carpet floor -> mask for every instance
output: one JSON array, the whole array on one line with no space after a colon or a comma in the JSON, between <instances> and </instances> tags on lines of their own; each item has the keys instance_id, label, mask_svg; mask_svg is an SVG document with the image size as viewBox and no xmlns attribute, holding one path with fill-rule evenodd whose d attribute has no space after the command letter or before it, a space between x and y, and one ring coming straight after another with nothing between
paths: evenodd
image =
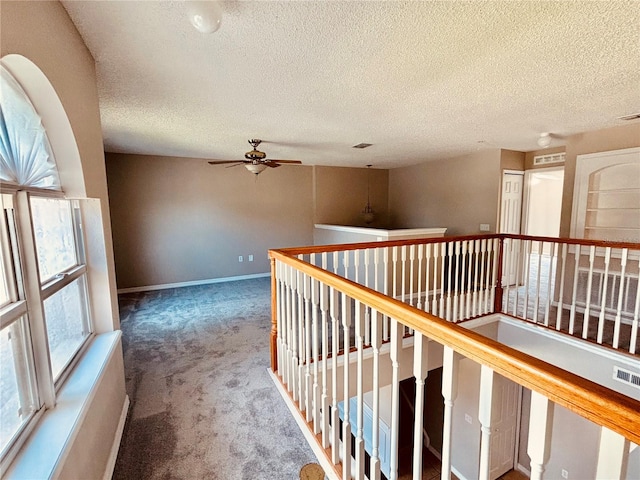
<instances>
[{"instance_id":1,"label":"carpet floor","mask_svg":"<svg viewBox=\"0 0 640 480\"><path fill-rule=\"evenodd\" d=\"M117 480L134 480L222 479L227 480L298 479L301 466L317 460L268 375L270 318L270 278L262 278L233 282L122 295L119 298L124 351L126 386L131 404L113 478Z\"/></svg>"}]
</instances>

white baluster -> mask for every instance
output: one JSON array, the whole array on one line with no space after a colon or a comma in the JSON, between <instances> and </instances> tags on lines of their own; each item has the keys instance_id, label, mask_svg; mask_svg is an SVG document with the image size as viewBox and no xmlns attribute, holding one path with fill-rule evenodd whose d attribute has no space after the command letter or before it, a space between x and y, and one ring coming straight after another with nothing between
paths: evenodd
<instances>
[{"instance_id":1,"label":"white baluster","mask_svg":"<svg viewBox=\"0 0 640 480\"><path fill-rule=\"evenodd\" d=\"M478 281L479 267L480 245L481 244L480 240L474 240L474 267L473 269L474 273L473 286L472 309L472 316L475 317L481 315L478 307L478 294L479 286Z\"/></svg>"},{"instance_id":2,"label":"white baluster","mask_svg":"<svg viewBox=\"0 0 640 480\"><path fill-rule=\"evenodd\" d=\"M553 418L554 404L546 397L532 390L531 399L529 429L527 452L531 460L530 467L531 473L530 480L542 480L545 469L550 456L550 452Z\"/></svg>"},{"instance_id":3,"label":"white baluster","mask_svg":"<svg viewBox=\"0 0 640 480\"><path fill-rule=\"evenodd\" d=\"M283 265L280 261L276 260L275 267L277 283L277 300L276 304L277 308L277 328L278 332L277 337L277 350L278 374L284 383L285 362L283 355L284 344L283 339L283 334L285 334L285 329L283 313L284 297L284 292L282 274L282 269Z\"/></svg>"},{"instance_id":4,"label":"white baluster","mask_svg":"<svg viewBox=\"0 0 640 480\"><path fill-rule=\"evenodd\" d=\"M356 399L357 411L355 446L355 480L363 480L365 475L365 453L364 430L363 378L364 370L364 348L363 333L366 325L365 312L366 306L356 300L355 305L355 339L357 350L357 376L356 383L357 395Z\"/></svg>"},{"instance_id":5,"label":"white baluster","mask_svg":"<svg viewBox=\"0 0 640 480\"><path fill-rule=\"evenodd\" d=\"M287 354L287 367L286 371L287 385L289 391L295 391L295 381L293 373L294 351L293 347L294 343L294 325L296 324L294 316L294 298L292 282L293 271L292 267L286 265L287 291Z\"/></svg>"},{"instance_id":6,"label":"white baluster","mask_svg":"<svg viewBox=\"0 0 640 480\"><path fill-rule=\"evenodd\" d=\"M389 295L389 265L388 265L391 253L389 250L389 247L384 247L383 262L384 260L384 289L383 293L386 295ZM383 333L383 337L384 341L388 340L388 330L387 317L383 316L381 320L382 322ZM394 276L393 283L395 285L395 262L392 262L393 278ZM393 291L395 292L395 286Z\"/></svg>"},{"instance_id":7,"label":"white baluster","mask_svg":"<svg viewBox=\"0 0 640 480\"><path fill-rule=\"evenodd\" d=\"M429 299L430 291L430 269L431 249L432 245L428 243L425 247L425 284L424 293L425 297L424 304L424 310L427 312L431 312L431 307ZM434 293L433 297L435 298L435 286L434 289ZM436 269L434 265L434 270Z\"/></svg>"},{"instance_id":8,"label":"white baluster","mask_svg":"<svg viewBox=\"0 0 640 480\"><path fill-rule=\"evenodd\" d=\"M402 302L406 302L406 276L407 254L407 246L402 244L401 249L401 269L402 273L401 286L401 298L400 298Z\"/></svg>"},{"instance_id":9,"label":"white baluster","mask_svg":"<svg viewBox=\"0 0 640 480\"><path fill-rule=\"evenodd\" d=\"M621 256L620 260L621 264L620 281L619 286L618 299L614 324L613 347L617 349L619 346L621 319L621 314L623 307L623 302L625 290L625 278L628 253L628 248L623 248L621 252Z\"/></svg>"},{"instance_id":10,"label":"white baluster","mask_svg":"<svg viewBox=\"0 0 640 480\"><path fill-rule=\"evenodd\" d=\"M522 318L529 319L528 311L529 297L530 270L531 252L531 240L524 240L524 250L523 254L524 258L524 298L523 307Z\"/></svg>"},{"instance_id":11,"label":"white baluster","mask_svg":"<svg viewBox=\"0 0 640 480\"><path fill-rule=\"evenodd\" d=\"M416 307L421 310L423 309L422 294L422 281L423 273L422 266L423 262L424 246L422 243L417 246L418 268L417 291L417 300ZM425 295L426 302L428 302L428 297ZM427 276L428 278L428 271Z\"/></svg>"},{"instance_id":12,"label":"white baluster","mask_svg":"<svg viewBox=\"0 0 640 480\"><path fill-rule=\"evenodd\" d=\"M634 317L633 317L631 334L629 351L633 354L637 353L636 352L636 347L638 331L639 320L640 312L640 260L638 260L638 276L639 280L637 283L636 298L635 302Z\"/></svg>"},{"instance_id":13,"label":"white baluster","mask_svg":"<svg viewBox=\"0 0 640 480\"><path fill-rule=\"evenodd\" d=\"M565 242L562 245L560 282L557 304L556 330L561 330L562 319L562 315L564 310L564 287L566 272L566 266L567 250L568 246Z\"/></svg>"},{"instance_id":14,"label":"white baluster","mask_svg":"<svg viewBox=\"0 0 640 480\"><path fill-rule=\"evenodd\" d=\"M572 297L570 309L569 329L569 333L573 335L575 328L575 321L577 298L577 293L579 273L579 268L581 249L580 245L574 245L575 250L574 261L574 269L573 284Z\"/></svg>"},{"instance_id":15,"label":"white baluster","mask_svg":"<svg viewBox=\"0 0 640 480\"><path fill-rule=\"evenodd\" d=\"M339 325L338 316L339 312L338 293L334 288L330 287L330 312L332 323L332 347L331 351L332 369L332 385L331 420L331 430L332 460L334 464L338 464L340 460L339 455L339 423L338 400L337 392L338 390L338 377L337 373L338 367L339 343Z\"/></svg>"},{"instance_id":16,"label":"white baluster","mask_svg":"<svg viewBox=\"0 0 640 480\"><path fill-rule=\"evenodd\" d=\"M452 316L452 292L454 289L452 281L453 271L454 257L454 253L455 245L458 242L448 243L447 254L448 258L447 281L447 294L446 309L445 318L449 321L456 321Z\"/></svg>"},{"instance_id":17,"label":"white baluster","mask_svg":"<svg viewBox=\"0 0 640 480\"><path fill-rule=\"evenodd\" d=\"M305 390L304 385L304 365L305 361L304 357L305 353L304 339L305 341L304 320L305 315L304 306L304 274L300 271L296 271L296 280L297 298L298 314L297 318L298 322L298 328L297 332L298 338L298 354L297 361L298 363L297 376L299 409L303 411L305 407L305 403L304 394Z\"/></svg>"},{"instance_id":18,"label":"white baluster","mask_svg":"<svg viewBox=\"0 0 640 480\"><path fill-rule=\"evenodd\" d=\"M498 281L497 277L499 256L499 246L500 244L499 239L496 238L489 242L489 245L492 245L492 250L493 258L491 272L490 295L489 302L490 302L487 306L487 311L494 312L495 292L496 286Z\"/></svg>"},{"instance_id":19,"label":"white baluster","mask_svg":"<svg viewBox=\"0 0 640 480\"><path fill-rule=\"evenodd\" d=\"M433 313L438 312L439 318L444 318L444 278L446 273L445 266L445 259L447 248L447 243L437 243L434 245L433 266L433 289L438 283L438 270L437 266L438 260L438 251L439 249L441 254L440 267L440 304L436 305L436 295L433 296Z\"/></svg>"},{"instance_id":20,"label":"white baluster","mask_svg":"<svg viewBox=\"0 0 640 480\"><path fill-rule=\"evenodd\" d=\"M533 320L534 324L538 322L538 314L540 294L541 276L541 262L544 249L544 243L539 241L538 244L538 249L537 264L535 284L536 286L534 298Z\"/></svg>"},{"instance_id":21,"label":"white baluster","mask_svg":"<svg viewBox=\"0 0 640 480\"><path fill-rule=\"evenodd\" d=\"M545 307L544 324L545 326L549 326L550 321L549 318L551 302L553 293L552 292L552 286L555 282L553 268L554 262L557 266L557 260L559 244L553 242L550 249L550 257L548 266L547 279L547 287Z\"/></svg>"},{"instance_id":22,"label":"white baluster","mask_svg":"<svg viewBox=\"0 0 640 480\"><path fill-rule=\"evenodd\" d=\"M422 460L424 423L424 390L425 380L428 374L428 339L419 332L416 331L414 335L414 347L413 372L415 379L416 389L414 407L414 434L413 457L413 480L422 480Z\"/></svg>"},{"instance_id":23,"label":"white baluster","mask_svg":"<svg viewBox=\"0 0 640 480\"><path fill-rule=\"evenodd\" d=\"M455 242L455 261L451 262L454 263L453 275L454 279L453 308L452 322L458 322L461 318L462 311L458 311L459 300L462 296L462 281L461 276L463 275L462 260L461 252L462 246L461 242Z\"/></svg>"},{"instance_id":24,"label":"white baluster","mask_svg":"<svg viewBox=\"0 0 640 480\"><path fill-rule=\"evenodd\" d=\"M443 350L443 359L442 394L444 398L444 419L443 424L441 470L441 480L449 480L451 476L452 432L453 407L458 391L458 376L460 356L454 350L449 347L445 346Z\"/></svg>"},{"instance_id":25,"label":"white baluster","mask_svg":"<svg viewBox=\"0 0 640 480\"><path fill-rule=\"evenodd\" d=\"M517 316L517 309L519 298L519 290L518 286L521 280L521 271L522 261L520 253L521 246L523 242L519 239L515 240L514 238L513 242L515 248L512 257L516 263L515 264L515 280L514 285L515 293L515 297L512 311L514 316ZM510 269L510 273L511 271L514 269Z\"/></svg>"},{"instance_id":26,"label":"white baluster","mask_svg":"<svg viewBox=\"0 0 640 480\"><path fill-rule=\"evenodd\" d=\"M371 445L372 451L370 457L370 469L369 480L381 480L379 450L379 444L380 440L379 431L380 404L379 399L379 388L380 390L379 379L380 371L379 364L380 348L382 344L382 328L380 316L376 310L371 309L372 329L372 334L371 343L373 352L372 371L372 390L373 394L372 405L372 436Z\"/></svg>"},{"instance_id":27,"label":"white baluster","mask_svg":"<svg viewBox=\"0 0 640 480\"><path fill-rule=\"evenodd\" d=\"M304 294L305 314L304 318L305 330L305 356L304 360L305 372L304 395L304 402L307 422L311 422L313 413L312 408L313 404L311 394L311 354L312 348L311 339L312 335L311 324L311 278L307 275L303 275L304 287Z\"/></svg>"},{"instance_id":28,"label":"white baluster","mask_svg":"<svg viewBox=\"0 0 640 480\"><path fill-rule=\"evenodd\" d=\"M329 287L323 283L320 286L320 299L322 323L322 408L322 444L325 449L329 447L330 443L329 432L330 434L329 417L328 377L328 346L329 342L328 335L328 313Z\"/></svg>"},{"instance_id":29,"label":"white baluster","mask_svg":"<svg viewBox=\"0 0 640 480\"><path fill-rule=\"evenodd\" d=\"M320 289L318 280L311 279L311 287L312 317L312 347L313 369L313 384L312 388L313 408L313 430L316 435L321 432L321 425L320 418L321 406L319 378L319 338L318 314L320 307ZM313 263L315 259L312 253Z\"/></svg>"},{"instance_id":30,"label":"white baluster","mask_svg":"<svg viewBox=\"0 0 640 480\"><path fill-rule=\"evenodd\" d=\"M480 290L479 309L482 314L488 313L487 307L487 303L486 299L488 295L488 291L485 270L485 265L487 271L489 270L488 266L487 249L487 239L481 239L481 251L480 274Z\"/></svg>"},{"instance_id":31,"label":"white baluster","mask_svg":"<svg viewBox=\"0 0 640 480\"><path fill-rule=\"evenodd\" d=\"M629 457L630 443L625 437L605 427L601 427L601 430L597 468L597 472L595 478L599 479L618 480L623 480L627 478L627 470Z\"/></svg>"},{"instance_id":32,"label":"white baluster","mask_svg":"<svg viewBox=\"0 0 640 480\"><path fill-rule=\"evenodd\" d=\"M589 271L588 276L586 297L585 301L586 305L584 315L582 335L583 340L584 339L588 338L589 316L590 312L591 300L592 280L594 267L595 253L595 246L592 245L590 248L589 259Z\"/></svg>"},{"instance_id":33,"label":"white baluster","mask_svg":"<svg viewBox=\"0 0 640 480\"><path fill-rule=\"evenodd\" d=\"M480 456L479 477L480 480L489 480L490 474L490 454L492 423L492 401L493 393L494 371L485 365L481 365L480 390L478 418L481 425L481 435Z\"/></svg>"},{"instance_id":34,"label":"white baluster","mask_svg":"<svg viewBox=\"0 0 640 480\"><path fill-rule=\"evenodd\" d=\"M342 315L343 337L343 409L344 415L342 433L342 464L343 480L350 480L351 476L351 424L350 420L349 371L350 364L349 360L350 344L351 310L351 298L342 293Z\"/></svg>"},{"instance_id":35,"label":"white baluster","mask_svg":"<svg viewBox=\"0 0 640 480\"><path fill-rule=\"evenodd\" d=\"M370 273L371 249L365 249L364 254L365 275L366 281L365 286L371 288L372 284L369 277ZM364 327L364 344L369 346L370 342L370 324L369 311L367 308L365 312ZM374 283L377 283L377 279L374 279ZM374 252L378 250L376 248Z\"/></svg>"},{"instance_id":36,"label":"white baluster","mask_svg":"<svg viewBox=\"0 0 640 480\"><path fill-rule=\"evenodd\" d=\"M607 301L607 292L609 272L610 261L611 255L611 247L605 247L605 258L604 260L605 264L604 279L601 283L602 301L601 305L601 309L598 321L597 343L602 345L603 339L604 328L605 318L605 313Z\"/></svg>"},{"instance_id":37,"label":"white baluster","mask_svg":"<svg viewBox=\"0 0 640 480\"><path fill-rule=\"evenodd\" d=\"M392 365L392 378L391 385L392 389L391 408L390 445L390 465L389 480L397 480L398 458L399 432L399 357L402 346L402 341L404 326L395 319L391 318L390 358Z\"/></svg>"},{"instance_id":38,"label":"white baluster","mask_svg":"<svg viewBox=\"0 0 640 480\"><path fill-rule=\"evenodd\" d=\"M464 295L465 301L465 313L464 318L467 319L471 317L471 307L473 271L474 243L473 241L466 241L465 254L465 260L462 265L467 265L466 276L467 283L466 290Z\"/></svg>"}]
</instances>

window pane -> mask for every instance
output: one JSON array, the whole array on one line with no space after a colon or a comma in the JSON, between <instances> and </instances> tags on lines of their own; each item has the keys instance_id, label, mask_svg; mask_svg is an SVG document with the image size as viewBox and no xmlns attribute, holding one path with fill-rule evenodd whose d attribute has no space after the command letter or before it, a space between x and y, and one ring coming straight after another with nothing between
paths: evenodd
<instances>
[{"instance_id":1,"label":"window pane","mask_svg":"<svg viewBox=\"0 0 640 480\"><path fill-rule=\"evenodd\" d=\"M27 359L29 354L26 349L28 344L25 337L24 321L23 317L0 331L0 450L4 450L11 442L14 436L35 410L35 405L33 393L33 385Z\"/></svg>"},{"instance_id":2,"label":"window pane","mask_svg":"<svg viewBox=\"0 0 640 480\"><path fill-rule=\"evenodd\" d=\"M34 234L35 236L41 282L45 282L57 274L77 265L77 259L71 205L68 200L36 197L31 197L31 204L33 219Z\"/></svg>"},{"instance_id":3,"label":"window pane","mask_svg":"<svg viewBox=\"0 0 640 480\"><path fill-rule=\"evenodd\" d=\"M84 275L65 287L47 299L43 303L54 380L58 378L61 373L80 347L89 333L88 328L88 320L87 305L85 299Z\"/></svg>"}]
</instances>

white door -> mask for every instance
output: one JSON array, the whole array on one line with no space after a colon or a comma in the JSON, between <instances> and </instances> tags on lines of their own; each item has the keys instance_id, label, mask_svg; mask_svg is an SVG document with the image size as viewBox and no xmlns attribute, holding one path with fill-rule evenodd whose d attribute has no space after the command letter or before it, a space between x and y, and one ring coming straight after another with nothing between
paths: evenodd
<instances>
[{"instance_id":1,"label":"white door","mask_svg":"<svg viewBox=\"0 0 640 480\"><path fill-rule=\"evenodd\" d=\"M507 171L503 172L501 196L500 220L499 233L505 233L520 234L524 176L524 172ZM507 270L506 265L503 265L503 272L502 285L512 285L516 283L517 262L511 262L511 268Z\"/></svg>"},{"instance_id":2,"label":"white door","mask_svg":"<svg viewBox=\"0 0 640 480\"><path fill-rule=\"evenodd\" d=\"M494 378L493 391L491 448L490 453L490 479L494 480L512 469L515 463L515 448L517 424L519 389L517 384L497 374Z\"/></svg>"}]
</instances>

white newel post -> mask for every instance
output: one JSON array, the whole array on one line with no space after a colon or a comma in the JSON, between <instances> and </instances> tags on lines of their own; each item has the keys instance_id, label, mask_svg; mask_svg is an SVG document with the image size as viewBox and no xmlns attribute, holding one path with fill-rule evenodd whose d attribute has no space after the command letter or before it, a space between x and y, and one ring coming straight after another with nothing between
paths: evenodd
<instances>
[{"instance_id":1,"label":"white newel post","mask_svg":"<svg viewBox=\"0 0 640 480\"><path fill-rule=\"evenodd\" d=\"M531 480L541 480L550 456L554 404L546 397L532 390L530 413L529 432L527 452L531 460Z\"/></svg>"},{"instance_id":2,"label":"white newel post","mask_svg":"<svg viewBox=\"0 0 640 480\"><path fill-rule=\"evenodd\" d=\"M413 373L415 378L416 386L414 416L414 435L413 458L413 480L422 480L422 465L424 406L424 390L425 380L428 374L428 339L420 333L416 331L414 335L414 364Z\"/></svg>"},{"instance_id":3,"label":"white newel post","mask_svg":"<svg viewBox=\"0 0 640 480\"><path fill-rule=\"evenodd\" d=\"M480 462L479 471L479 480L489 480L490 476L490 449L492 422L492 399L493 393L494 371L485 365L481 365L480 391L478 416L481 426Z\"/></svg>"},{"instance_id":4,"label":"white newel post","mask_svg":"<svg viewBox=\"0 0 640 480\"><path fill-rule=\"evenodd\" d=\"M441 479L446 480L450 479L451 475L452 429L452 418L454 402L457 396L459 364L460 356L454 350L449 347L445 346L443 352L443 367L442 394L444 398L444 414L443 433Z\"/></svg>"},{"instance_id":5,"label":"white newel post","mask_svg":"<svg viewBox=\"0 0 640 480\"><path fill-rule=\"evenodd\" d=\"M350 340L351 314L351 298L342 293L342 314L343 336L343 406L344 415L342 434L342 444L343 448L342 457L342 462L343 480L350 480L351 476L351 434L350 411L349 382L349 362Z\"/></svg>"},{"instance_id":6,"label":"white newel post","mask_svg":"<svg viewBox=\"0 0 640 480\"><path fill-rule=\"evenodd\" d=\"M617 480L622 480L627 478L627 472L630 444L629 440L623 436L605 427L601 427L601 431L596 478L600 479Z\"/></svg>"}]
</instances>

